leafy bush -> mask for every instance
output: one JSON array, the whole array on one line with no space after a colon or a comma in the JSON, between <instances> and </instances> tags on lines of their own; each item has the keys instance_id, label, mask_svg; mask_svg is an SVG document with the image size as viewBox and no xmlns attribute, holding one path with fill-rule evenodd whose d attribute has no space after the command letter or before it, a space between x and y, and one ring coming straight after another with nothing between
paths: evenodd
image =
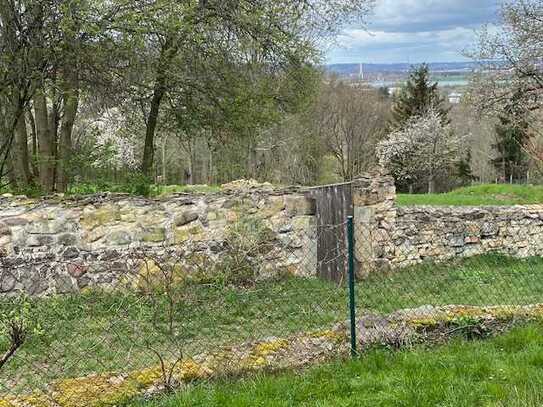
<instances>
[{"instance_id":1,"label":"leafy bush","mask_svg":"<svg viewBox=\"0 0 543 407\"><path fill-rule=\"evenodd\" d=\"M273 249L273 243L275 239L275 234L270 228L265 225L264 221L255 217L243 217L226 229L226 252L214 268L215 279L220 279L224 284L243 285L252 285L257 281L260 276L260 264L262 261L262 257Z\"/></svg>"},{"instance_id":2,"label":"leafy bush","mask_svg":"<svg viewBox=\"0 0 543 407\"><path fill-rule=\"evenodd\" d=\"M70 186L68 192L69 195L85 195L94 194L102 192L121 193L127 193L131 195L142 196L150 196L154 194L152 180L148 177L140 173L135 173L128 177L124 182L118 183L114 183L97 178L95 182L89 183L85 182L81 183L76 183Z\"/></svg>"}]
</instances>

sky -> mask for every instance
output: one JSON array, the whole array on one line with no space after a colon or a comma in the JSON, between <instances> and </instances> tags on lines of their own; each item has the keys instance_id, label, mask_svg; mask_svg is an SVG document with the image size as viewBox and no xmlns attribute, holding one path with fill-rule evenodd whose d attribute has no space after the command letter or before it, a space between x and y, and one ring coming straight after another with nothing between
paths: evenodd
<instances>
[{"instance_id":1,"label":"sky","mask_svg":"<svg viewBox=\"0 0 543 407\"><path fill-rule=\"evenodd\" d=\"M361 27L350 27L337 39L337 43L327 51L327 63L398 63L445 62L466 61L462 52L474 44L477 30L484 24L490 24L498 19L499 0L377 0L377 6L368 20L369 24L366 30Z\"/></svg>"}]
</instances>

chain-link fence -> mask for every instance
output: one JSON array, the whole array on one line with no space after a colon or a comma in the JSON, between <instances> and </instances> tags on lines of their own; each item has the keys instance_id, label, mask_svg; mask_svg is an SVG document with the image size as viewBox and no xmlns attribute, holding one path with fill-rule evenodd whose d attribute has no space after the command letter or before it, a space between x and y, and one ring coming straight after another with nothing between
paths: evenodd
<instances>
[{"instance_id":1,"label":"chain-link fence","mask_svg":"<svg viewBox=\"0 0 543 407\"><path fill-rule=\"evenodd\" d=\"M6 352L6 363L0 366L0 395L19 395L38 394L56 405L84 405L89 397L114 406L126 397L178 386L180 382L225 375L240 374L248 370L305 365L313 360L345 352L343 329L336 326L348 318L347 289L344 282L325 281L316 277L318 267L317 242L319 234L344 236L345 224L317 226L309 223L300 228L287 225L289 232L274 234L258 218L247 217L228 228L227 236L221 244L201 242L180 248L131 249L115 255L109 252L87 254L94 262L89 266L65 261L51 265L48 257L20 260L0 258L1 278L5 284L20 285L29 289L40 281L29 282L29 273L63 277L51 269L69 268L72 277L77 274L81 288L81 279L90 276L87 287L75 293L68 285L61 295L43 296L15 295L1 298L2 338L0 344L0 352ZM346 261L345 245L339 245L326 252L320 265Z\"/></svg>"},{"instance_id":2,"label":"chain-link fence","mask_svg":"<svg viewBox=\"0 0 543 407\"><path fill-rule=\"evenodd\" d=\"M288 233L273 234L256 218L248 217L230 228L223 242L211 246L198 242L190 248L133 249L113 256L109 253L88 253L100 270L89 270L80 264L49 265L47 258L19 261L0 259L1 284L29 284L26 276L31 272L46 273L47 267L69 266L81 278L90 273L94 277L81 292L72 292L67 286L64 294L52 296L5 296L1 298L0 397L14 405L31 397L45 405L76 406L121 404L130 398L176 387L185 382L241 374L256 370L292 368L335 357L348 355L350 348L356 346L358 351L375 342L399 347L413 340L420 329L430 333L434 327L446 327L449 333L457 329L459 320L467 327L474 326L477 318L493 323L523 316L538 316L543 288L543 260L538 257L516 259L497 254L455 259L438 264L430 262L397 269L381 269L365 248L375 244L375 236L351 218L335 224L309 224L297 229L288 224Z\"/></svg>"}]
</instances>

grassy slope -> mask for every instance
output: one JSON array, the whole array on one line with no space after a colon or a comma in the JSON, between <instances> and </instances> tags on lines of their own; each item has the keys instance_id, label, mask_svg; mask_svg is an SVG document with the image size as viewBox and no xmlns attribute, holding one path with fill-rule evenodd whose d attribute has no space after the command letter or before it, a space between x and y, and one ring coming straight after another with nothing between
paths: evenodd
<instances>
[{"instance_id":1,"label":"grassy slope","mask_svg":"<svg viewBox=\"0 0 543 407\"><path fill-rule=\"evenodd\" d=\"M438 194L398 194L398 204L403 206L414 205L452 205L457 206L464 205L468 206L491 205L543 204L543 186L509 185L500 185L490 184L461 188L457 189L448 193Z\"/></svg>"},{"instance_id":2,"label":"grassy slope","mask_svg":"<svg viewBox=\"0 0 543 407\"><path fill-rule=\"evenodd\" d=\"M76 377L93 372L122 371L145 367L157 363L153 355L138 346L143 338L151 338L156 348L167 347L159 333L153 339L152 309L136 295L113 295L90 293L84 296L66 297L39 301L32 304L32 313L37 316L45 335L29 341L5 371L5 377L20 377L19 384L24 385L28 381L39 385L63 377ZM347 319L347 294L345 288L314 279L293 279L259 283L255 287L242 289L209 285L191 287L184 302L176 310L176 323L186 344L185 354L210 350L219 345L273 336L284 336L301 331L319 329ZM475 305L543 303L543 260L538 258L519 260L498 256L486 256L448 265L420 265L389 276L377 275L358 284L357 304L360 309L386 313L399 309L425 305L464 304ZM4 311L10 308L5 299L0 305ZM0 393L2 389L2 377L0 377ZM33 371L27 366L37 366Z\"/></svg>"},{"instance_id":3,"label":"grassy slope","mask_svg":"<svg viewBox=\"0 0 543 407\"><path fill-rule=\"evenodd\" d=\"M161 400L135 403L130 407L233 406L240 407L332 406L336 407L347 406L440 406L461 407L484 406L533 407L543 405L543 326L536 324L512 330L505 335L484 341L467 342L458 340L450 344L430 349L422 347L396 352L376 349L365 354L360 360L317 367L301 374L291 373L278 376L261 376L236 382L225 382L198 386Z\"/></svg>"}]
</instances>

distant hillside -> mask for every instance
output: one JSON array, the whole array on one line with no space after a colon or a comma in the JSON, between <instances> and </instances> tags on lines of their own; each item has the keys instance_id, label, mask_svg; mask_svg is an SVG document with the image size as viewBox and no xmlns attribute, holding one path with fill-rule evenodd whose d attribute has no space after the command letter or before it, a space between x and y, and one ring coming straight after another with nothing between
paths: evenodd
<instances>
[{"instance_id":1,"label":"distant hillside","mask_svg":"<svg viewBox=\"0 0 543 407\"><path fill-rule=\"evenodd\" d=\"M363 63L363 70L365 74L400 74L408 72L411 68L413 64L402 63L394 64L379 64ZM446 62L442 63L429 63L430 69L433 73L448 72L470 72L477 66L477 62ZM349 76L358 74L360 70L360 64L356 64L332 64L326 66L326 70L332 73L335 73L341 76Z\"/></svg>"}]
</instances>

